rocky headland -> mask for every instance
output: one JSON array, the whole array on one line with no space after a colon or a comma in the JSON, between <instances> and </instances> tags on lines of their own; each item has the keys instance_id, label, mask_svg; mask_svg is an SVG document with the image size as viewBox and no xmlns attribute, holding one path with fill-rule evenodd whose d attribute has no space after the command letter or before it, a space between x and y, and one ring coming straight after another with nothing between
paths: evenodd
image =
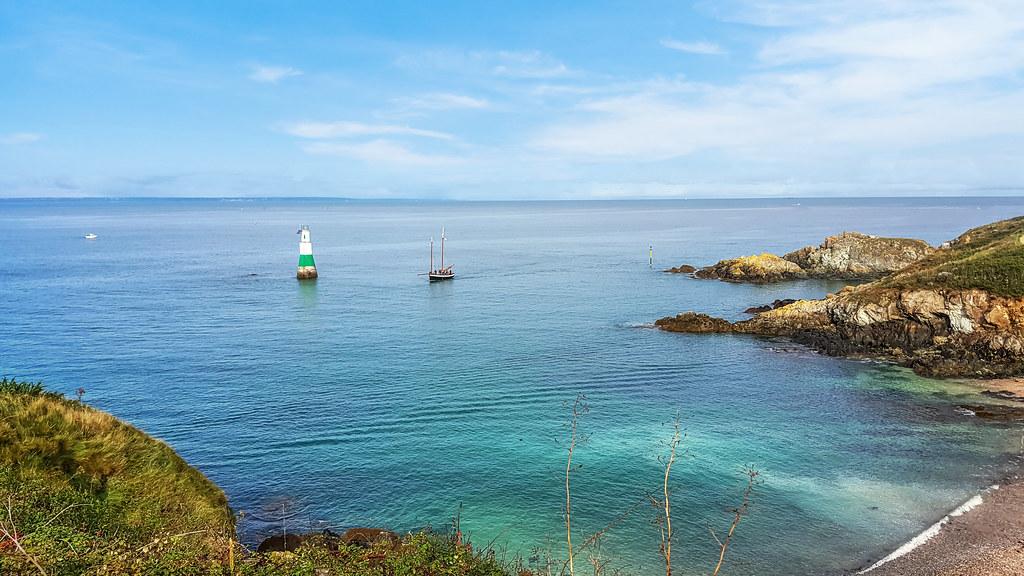
<instances>
[{"instance_id":1,"label":"rocky headland","mask_svg":"<svg viewBox=\"0 0 1024 576\"><path fill-rule=\"evenodd\" d=\"M827 238L818 246L807 246L781 256L769 253L722 260L713 265L697 269L692 266L684 265L666 270L673 273L692 273L695 277L705 279L717 279L730 282L767 283L808 278L864 280L877 278L897 271L931 254L935 249L920 240L901 238L887 238L852 232L845 232Z\"/></svg>"},{"instance_id":2,"label":"rocky headland","mask_svg":"<svg viewBox=\"0 0 1024 576\"><path fill-rule=\"evenodd\" d=\"M658 320L655 325L662 330L697 333L737 333L789 338L831 355L883 358L912 368L918 373L929 376L987 378L1024 375L1024 216L975 228L935 250L906 241L893 242L892 258L873 257L875 271L897 262L896 252L913 261L895 272L863 285L846 287L838 293L819 300L800 300L764 311L747 320L731 322L691 311ZM816 269L839 271L864 270L823 254L842 254L848 250L828 241L816 251L796 251Z\"/></svg>"}]
</instances>

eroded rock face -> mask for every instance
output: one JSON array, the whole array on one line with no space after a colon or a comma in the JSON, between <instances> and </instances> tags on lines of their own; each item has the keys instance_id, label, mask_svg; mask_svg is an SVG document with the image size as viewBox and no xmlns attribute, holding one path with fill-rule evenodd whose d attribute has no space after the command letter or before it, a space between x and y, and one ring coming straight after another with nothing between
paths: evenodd
<instances>
[{"instance_id":1,"label":"eroded rock face","mask_svg":"<svg viewBox=\"0 0 1024 576\"><path fill-rule=\"evenodd\" d=\"M802 300L758 313L752 318L734 323L691 312L657 322L659 328L680 332L726 332L788 337L830 354L888 358L926 375L948 377L992 377L1024 375L1024 217L1015 217L972 229L936 251L917 241L866 237L849 233L828 239L822 246L786 255L807 268L805 275L821 269L829 274L872 273L913 260L910 264L873 282L845 288L820 300ZM731 267L715 265L714 273Z\"/></svg>"},{"instance_id":2,"label":"eroded rock face","mask_svg":"<svg viewBox=\"0 0 1024 576\"><path fill-rule=\"evenodd\" d=\"M718 279L730 282L767 283L804 278L808 275L798 265L773 254L765 253L760 255L748 256L721 261L714 265L702 268L695 273L696 277L706 279Z\"/></svg>"},{"instance_id":3,"label":"eroded rock face","mask_svg":"<svg viewBox=\"0 0 1024 576\"><path fill-rule=\"evenodd\" d=\"M717 279L733 282L766 283L807 278L834 279L875 279L902 269L934 252L933 248L923 241L911 239L878 237L854 232L846 232L828 237L820 246L808 246L789 253L782 257L768 253L725 260L698 270L693 275L698 278ZM692 267L682 266L667 270L671 272L693 272Z\"/></svg>"},{"instance_id":4,"label":"eroded rock face","mask_svg":"<svg viewBox=\"0 0 1024 576\"><path fill-rule=\"evenodd\" d=\"M853 232L845 232L828 238L818 247L808 246L782 256L785 260L795 263L811 277L832 278L866 279L880 277L901 269L928 255L935 250L923 241L912 239L879 237Z\"/></svg>"},{"instance_id":5,"label":"eroded rock face","mask_svg":"<svg viewBox=\"0 0 1024 576\"><path fill-rule=\"evenodd\" d=\"M785 336L829 354L882 357L910 367L924 375L947 377L985 377L1008 376L1024 373L1024 299L1013 299L995 296L979 290L880 290L870 285L848 289L822 300L802 300L757 314L754 318L733 323L699 313L689 312L657 321L655 326L668 331L698 333L741 333L765 336Z\"/></svg>"}]
</instances>

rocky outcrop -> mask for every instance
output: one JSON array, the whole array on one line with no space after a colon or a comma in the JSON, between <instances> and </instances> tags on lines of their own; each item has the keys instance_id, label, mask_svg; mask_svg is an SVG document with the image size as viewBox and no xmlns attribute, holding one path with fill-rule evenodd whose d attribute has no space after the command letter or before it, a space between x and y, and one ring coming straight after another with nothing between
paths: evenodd
<instances>
[{"instance_id":1,"label":"rocky outcrop","mask_svg":"<svg viewBox=\"0 0 1024 576\"><path fill-rule=\"evenodd\" d=\"M936 251L894 274L860 286L851 286L821 300L800 300L757 313L753 318L733 323L692 311L657 321L656 326L667 331L701 333L735 333L787 337L833 355L882 357L910 367L919 373L932 376L994 377L1024 374L1024 217L974 229L942 250Z\"/></svg>"},{"instance_id":2,"label":"rocky outcrop","mask_svg":"<svg viewBox=\"0 0 1024 576\"><path fill-rule=\"evenodd\" d=\"M800 266L773 254L765 253L760 255L748 256L721 261L714 265L700 269L694 274L697 278L708 279L718 279L730 282L745 282L762 284L795 279L806 278L807 274Z\"/></svg>"},{"instance_id":3,"label":"rocky outcrop","mask_svg":"<svg viewBox=\"0 0 1024 576\"><path fill-rule=\"evenodd\" d=\"M655 326L665 331L691 333L723 333L735 331L733 325L724 319L712 317L706 314L691 312L683 312L674 317L663 318L656 321Z\"/></svg>"},{"instance_id":4,"label":"rocky outcrop","mask_svg":"<svg viewBox=\"0 0 1024 576\"><path fill-rule=\"evenodd\" d=\"M931 254L934 250L925 242L912 239L879 237L853 232L844 232L838 235L828 237L820 246L807 246L780 257L769 253L724 260L695 271L694 277L706 279L718 279L731 282L768 283L807 278L832 279L874 279L899 270ZM685 272L683 265L668 272Z\"/></svg>"},{"instance_id":5,"label":"rocky outcrop","mask_svg":"<svg viewBox=\"0 0 1024 576\"><path fill-rule=\"evenodd\" d=\"M760 306L756 306L750 307L744 310L744 313L751 314L757 314L779 308L796 302L796 299L775 299L772 303Z\"/></svg>"},{"instance_id":6,"label":"rocky outcrop","mask_svg":"<svg viewBox=\"0 0 1024 576\"><path fill-rule=\"evenodd\" d=\"M372 528L350 528L340 535L328 529L317 533L274 535L263 540L259 545L257 551L261 553L268 552L293 551L311 542L316 545L331 544L342 544L367 548L377 544L383 544L394 547L400 542L399 535L389 530Z\"/></svg>"},{"instance_id":7,"label":"rocky outcrop","mask_svg":"<svg viewBox=\"0 0 1024 576\"><path fill-rule=\"evenodd\" d=\"M784 255L783 258L800 266L810 277L863 279L876 278L900 270L930 254L934 249L922 240L878 237L854 232L844 232L838 235L828 237L819 247L808 246Z\"/></svg>"},{"instance_id":8,"label":"rocky outcrop","mask_svg":"<svg viewBox=\"0 0 1024 576\"><path fill-rule=\"evenodd\" d=\"M685 264L664 270L664 272L677 274L681 273L686 274L690 274L696 272L697 268L691 265Z\"/></svg>"},{"instance_id":9,"label":"rocky outcrop","mask_svg":"<svg viewBox=\"0 0 1024 576\"><path fill-rule=\"evenodd\" d=\"M1024 300L994 296L983 291L873 290L869 286L848 289L823 300L802 300L758 314L752 319L731 323L725 320L691 312L657 321L656 326L666 331L700 333L740 333L764 336L785 336L831 355L882 357L910 367L924 375L948 377L999 377L1024 373Z\"/></svg>"}]
</instances>

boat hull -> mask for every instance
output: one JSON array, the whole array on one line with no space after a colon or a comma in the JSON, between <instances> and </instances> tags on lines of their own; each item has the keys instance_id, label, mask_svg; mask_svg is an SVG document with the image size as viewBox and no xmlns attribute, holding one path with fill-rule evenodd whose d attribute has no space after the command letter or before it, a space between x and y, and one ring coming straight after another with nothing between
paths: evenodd
<instances>
[{"instance_id":1,"label":"boat hull","mask_svg":"<svg viewBox=\"0 0 1024 576\"><path fill-rule=\"evenodd\" d=\"M454 273L440 274L434 274L427 274L430 282L444 281L453 279L456 275Z\"/></svg>"}]
</instances>

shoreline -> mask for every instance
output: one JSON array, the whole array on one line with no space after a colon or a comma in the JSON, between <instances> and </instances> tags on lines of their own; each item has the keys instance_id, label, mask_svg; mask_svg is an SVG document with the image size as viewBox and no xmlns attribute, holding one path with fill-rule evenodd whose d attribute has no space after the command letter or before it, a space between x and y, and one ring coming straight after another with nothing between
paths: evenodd
<instances>
[{"instance_id":1,"label":"shoreline","mask_svg":"<svg viewBox=\"0 0 1024 576\"><path fill-rule=\"evenodd\" d=\"M963 381L989 395L997 395L1003 399L1024 402L1024 377L1005 377L1007 378L984 379L968 379Z\"/></svg>"},{"instance_id":2,"label":"shoreline","mask_svg":"<svg viewBox=\"0 0 1024 576\"><path fill-rule=\"evenodd\" d=\"M1024 461L1018 457L1017 471L1007 476L1003 482L982 490L956 507L941 519L869 566L851 572L856 575L881 576L1024 576Z\"/></svg>"}]
</instances>

